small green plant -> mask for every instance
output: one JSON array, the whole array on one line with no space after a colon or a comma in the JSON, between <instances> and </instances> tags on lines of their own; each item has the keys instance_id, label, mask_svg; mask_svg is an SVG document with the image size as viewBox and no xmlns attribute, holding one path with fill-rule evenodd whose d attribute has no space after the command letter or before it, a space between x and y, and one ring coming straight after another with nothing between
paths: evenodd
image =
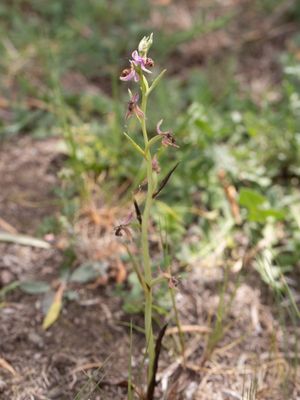
<instances>
[{"instance_id":1,"label":"small green plant","mask_svg":"<svg viewBox=\"0 0 300 400\"><path fill-rule=\"evenodd\" d=\"M135 218L135 214L140 227L141 241L140 239L141 267L138 260L133 262L133 266L144 294L144 308L146 351L148 362L147 380L148 388L147 399L152 398L151 391L154 391L154 384L155 370L157 366L158 357L156 349L161 345L155 347L154 340L152 316L154 291L153 290L156 285L166 280L169 282L169 287L173 285L174 280L169 272L161 272L155 278L150 252L150 244L149 233L151 213L153 202L167 183L175 170L178 164L175 164L160 182L158 178L160 171L157 152L159 142L164 147L178 147L171 131L161 131L162 119L157 124L157 134L150 138L147 128L147 104L150 95L159 83L166 71L165 69L156 77L150 85L144 73L151 74L151 69L154 65L154 61L147 55L153 41L153 33L148 37L144 37L139 44L138 49L133 52L130 62L130 67L123 70L120 77L121 80L126 82L133 81L139 85L140 93L134 93L129 89L129 101L127 111L125 118L135 117L139 123L143 139L143 145L138 144L139 140L130 135L126 132L123 133L135 150L142 158L145 164L146 174L147 190L142 212L140 208L141 206L134 198L134 205L135 213L131 212L124 222L115 228L115 232L118 237L124 234L131 240L132 236L130 226Z\"/></svg>"}]
</instances>

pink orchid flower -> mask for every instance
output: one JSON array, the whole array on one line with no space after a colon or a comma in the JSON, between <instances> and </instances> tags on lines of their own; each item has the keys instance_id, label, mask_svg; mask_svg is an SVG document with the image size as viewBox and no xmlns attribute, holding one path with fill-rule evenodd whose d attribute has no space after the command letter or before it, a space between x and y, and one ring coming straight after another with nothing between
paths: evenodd
<instances>
[{"instance_id":1,"label":"pink orchid flower","mask_svg":"<svg viewBox=\"0 0 300 400\"><path fill-rule=\"evenodd\" d=\"M172 147L179 148L179 147L176 143L176 141L171 131L164 131L166 132L161 131L160 127L163 121L164 120L160 120L157 125L157 133L162 136L162 145L166 147L170 146Z\"/></svg>"},{"instance_id":2,"label":"pink orchid flower","mask_svg":"<svg viewBox=\"0 0 300 400\"><path fill-rule=\"evenodd\" d=\"M144 118L144 114L137 103L138 103L139 98L139 94L137 93L132 95L128 104L127 112L125 118L127 119L133 115L135 115L139 118Z\"/></svg>"}]
</instances>

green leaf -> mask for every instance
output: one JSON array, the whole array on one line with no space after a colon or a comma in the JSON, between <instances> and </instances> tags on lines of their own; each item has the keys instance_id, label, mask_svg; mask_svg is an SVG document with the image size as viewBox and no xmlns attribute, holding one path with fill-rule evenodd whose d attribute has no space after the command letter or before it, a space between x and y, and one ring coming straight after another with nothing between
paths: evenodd
<instances>
[{"instance_id":1,"label":"green leaf","mask_svg":"<svg viewBox=\"0 0 300 400\"><path fill-rule=\"evenodd\" d=\"M284 219L286 214L284 210L279 210L274 208L268 207L268 199L256 191L251 189L242 188L240 192L239 201L240 204L248 209L249 215L249 220L251 221L264 223L268 219L266 218L272 217L278 220Z\"/></svg>"},{"instance_id":2,"label":"green leaf","mask_svg":"<svg viewBox=\"0 0 300 400\"><path fill-rule=\"evenodd\" d=\"M280 279L281 275L281 271L279 266L274 265L273 257L274 257L270 249L265 249L257 258L255 265L256 270L258 271L263 281L275 290L280 290L284 287Z\"/></svg>"},{"instance_id":3,"label":"green leaf","mask_svg":"<svg viewBox=\"0 0 300 400\"><path fill-rule=\"evenodd\" d=\"M239 198L239 203L247 208L254 208L267 202L267 198L256 191L251 189L246 188L242 188L240 191Z\"/></svg>"},{"instance_id":4,"label":"green leaf","mask_svg":"<svg viewBox=\"0 0 300 400\"><path fill-rule=\"evenodd\" d=\"M165 69L156 77L151 86L148 90L147 95L149 95L155 88L159 83L163 76L167 70Z\"/></svg>"},{"instance_id":5,"label":"green leaf","mask_svg":"<svg viewBox=\"0 0 300 400\"><path fill-rule=\"evenodd\" d=\"M265 210L259 210L259 215L265 219L269 217L272 217L279 220L280 219L284 219L286 214L287 213L283 210L280 210L272 208L269 208Z\"/></svg>"},{"instance_id":6,"label":"green leaf","mask_svg":"<svg viewBox=\"0 0 300 400\"><path fill-rule=\"evenodd\" d=\"M92 281L98 277L103 275L106 271L108 266L108 264L104 262L90 262L92 263L87 263L83 264L80 266L71 274L70 281L75 282L82 283L86 283Z\"/></svg>"},{"instance_id":7,"label":"green leaf","mask_svg":"<svg viewBox=\"0 0 300 400\"><path fill-rule=\"evenodd\" d=\"M64 293L64 298L70 301L72 301L79 300L79 296L78 292L73 290L69 290Z\"/></svg>"},{"instance_id":8,"label":"green leaf","mask_svg":"<svg viewBox=\"0 0 300 400\"><path fill-rule=\"evenodd\" d=\"M122 133L125 135L125 136L129 141L134 148L144 157L145 157L145 153L141 147L125 132Z\"/></svg>"},{"instance_id":9,"label":"green leaf","mask_svg":"<svg viewBox=\"0 0 300 400\"><path fill-rule=\"evenodd\" d=\"M19 286L22 291L28 294L40 294L48 292L50 290L50 286L48 283L41 281L23 281L25 282L21 282Z\"/></svg>"}]
</instances>

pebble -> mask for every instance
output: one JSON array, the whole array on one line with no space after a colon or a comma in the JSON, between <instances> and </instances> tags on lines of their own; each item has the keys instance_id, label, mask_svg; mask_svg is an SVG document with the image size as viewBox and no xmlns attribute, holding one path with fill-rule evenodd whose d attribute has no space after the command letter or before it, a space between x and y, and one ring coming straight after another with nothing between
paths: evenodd
<instances>
[{"instance_id":1,"label":"pebble","mask_svg":"<svg viewBox=\"0 0 300 400\"><path fill-rule=\"evenodd\" d=\"M47 394L48 398L51 399L62 399L62 392L60 388L56 387L54 387L54 388L50 390Z\"/></svg>"},{"instance_id":2,"label":"pebble","mask_svg":"<svg viewBox=\"0 0 300 400\"><path fill-rule=\"evenodd\" d=\"M3 286L5 286L12 282L14 279L14 275L9 271L5 270L1 272L0 277L0 281Z\"/></svg>"},{"instance_id":3,"label":"pebble","mask_svg":"<svg viewBox=\"0 0 300 400\"><path fill-rule=\"evenodd\" d=\"M7 383L1 379L0 380L0 393L4 392L4 391L7 387Z\"/></svg>"},{"instance_id":4,"label":"pebble","mask_svg":"<svg viewBox=\"0 0 300 400\"><path fill-rule=\"evenodd\" d=\"M32 344L36 345L40 349L44 347L44 341L41 336L34 332L30 332L28 335L28 339Z\"/></svg>"}]
</instances>

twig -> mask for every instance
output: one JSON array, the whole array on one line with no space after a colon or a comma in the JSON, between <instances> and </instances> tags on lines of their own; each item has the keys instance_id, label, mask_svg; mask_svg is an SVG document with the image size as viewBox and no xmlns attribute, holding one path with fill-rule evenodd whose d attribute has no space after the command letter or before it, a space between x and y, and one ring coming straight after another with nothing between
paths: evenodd
<instances>
[{"instance_id":1,"label":"twig","mask_svg":"<svg viewBox=\"0 0 300 400\"><path fill-rule=\"evenodd\" d=\"M18 232L12 225L7 222L2 218L0 216L0 227L6 231L11 234L17 234Z\"/></svg>"},{"instance_id":2,"label":"twig","mask_svg":"<svg viewBox=\"0 0 300 400\"><path fill-rule=\"evenodd\" d=\"M24 235L13 234L5 233L0 233L0 242L5 242L19 244L24 246L28 246L46 249L48 249L51 247L49 243L43 240L28 236Z\"/></svg>"},{"instance_id":3,"label":"twig","mask_svg":"<svg viewBox=\"0 0 300 400\"><path fill-rule=\"evenodd\" d=\"M15 375L16 377L17 373L15 370L5 359L1 358L0 359L0 368L3 368L10 372L14 377Z\"/></svg>"},{"instance_id":4,"label":"twig","mask_svg":"<svg viewBox=\"0 0 300 400\"><path fill-rule=\"evenodd\" d=\"M205 333L203 334L209 333L211 332L211 328L205 326L195 325L182 325L181 327L181 331L184 333ZM171 327L166 330L166 335L178 334L179 332L179 330L177 326L173 327Z\"/></svg>"}]
</instances>

